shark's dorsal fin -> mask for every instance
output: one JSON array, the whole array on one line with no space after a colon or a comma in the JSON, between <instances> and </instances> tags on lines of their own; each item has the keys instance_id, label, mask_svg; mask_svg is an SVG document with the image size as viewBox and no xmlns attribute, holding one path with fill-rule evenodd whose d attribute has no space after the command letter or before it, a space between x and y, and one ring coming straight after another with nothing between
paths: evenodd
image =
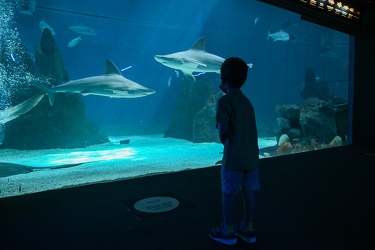
<instances>
[{"instance_id":1,"label":"shark's dorsal fin","mask_svg":"<svg viewBox=\"0 0 375 250\"><path fill-rule=\"evenodd\" d=\"M202 37L201 37L192 45L191 50L196 50L205 51L206 39L204 36Z\"/></svg>"},{"instance_id":2,"label":"shark's dorsal fin","mask_svg":"<svg viewBox=\"0 0 375 250\"><path fill-rule=\"evenodd\" d=\"M114 74L121 75L121 73L114 63L111 61L107 59L106 62L106 66L105 75Z\"/></svg>"}]
</instances>

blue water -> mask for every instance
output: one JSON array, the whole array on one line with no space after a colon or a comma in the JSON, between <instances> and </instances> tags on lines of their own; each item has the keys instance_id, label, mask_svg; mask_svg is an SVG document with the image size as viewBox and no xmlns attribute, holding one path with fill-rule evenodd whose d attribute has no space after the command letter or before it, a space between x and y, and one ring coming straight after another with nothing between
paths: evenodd
<instances>
[{"instance_id":1,"label":"blue water","mask_svg":"<svg viewBox=\"0 0 375 250\"><path fill-rule=\"evenodd\" d=\"M225 58L237 56L254 65L249 71L247 82L241 89L254 105L259 135L259 144L261 148L275 145L278 128L275 107L281 104L299 104L302 100L300 92L305 81L305 68L311 68L315 71L316 81L326 81L331 94L348 101L350 36L331 29L301 20L299 15L255 0L189 0L115 0L111 1L71 0L39 0L32 15L8 10L15 4L8 1L0 0L1 8L8 7L0 12L0 46L4 45L8 40L19 42L25 45L33 59L36 45L40 43L42 32L39 25L42 20L55 30L54 38L71 80L104 74L105 60L109 59L117 65L123 76L148 88L156 90L155 94L139 98L119 99L97 96L82 96L85 106L87 119L95 123L104 135L111 136L109 143L74 149L25 150L0 149L0 162L42 167L40 171L10 176L0 189L2 196L30 193L64 187L172 171L211 166L222 157L222 145L218 143L195 143L184 140L162 137L175 114L181 91L187 80L181 71L166 67L154 59L154 55L162 55L188 50L199 37L206 36L206 52ZM9 106L6 98L8 89L1 88L3 80L13 80L16 88L18 79L7 79L0 64L0 79L1 111ZM196 75L196 84L206 77L215 84L215 90L219 93L220 74L206 73L200 75ZM95 29L96 35L78 34L66 28L73 25L82 25ZM84 163L76 167L44 170L46 166L64 165L68 163ZM288 33L289 39L274 42L272 36L281 31ZM11 54L7 60L17 65L20 56ZM118 140L132 138L129 145L120 145ZM80 36L81 40L74 46L67 46L71 41ZM2 140L4 126L0 124L0 140Z\"/></svg>"},{"instance_id":2,"label":"blue water","mask_svg":"<svg viewBox=\"0 0 375 250\"><path fill-rule=\"evenodd\" d=\"M297 14L252 0L244 1L213 0L207 1L192 0L158 1L149 0L129 1L78 1L38 0L35 13L31 15L16 13L17 26L21 39L25 41L31 53L34 53L34 45L40 43L41 31L38 24L42 19L53 28L56 34L54 37L63 57L64 63L71 79L104 74L104 59L111 59L119 69L130 68L121 72L125 77L157 91L154 95L135 99L111 99L104 97L92 96L84 97L87 117L100 126L127 126L168 124L173 116L184 76L176 73L174 69L168 68L155 61L154 55L171 53L186 50L201 36L205 36L207 40L206 48L207 52L226 58L232 56L239 56L249 63L254 63L243 91L252 101L256 111L259 130L272 130L276 121L275 106L286 103L297 103L301 101L300 91L305 78L305 68L313 66L317 79L329 79L331 92L347 100L349 56L349 36L321 26L303 21ZM71 25L83 25L91 27L98 33L94 36L81 35L82 39L75 47L69 48L68 43L79 35L65 28ZM268 32L272 33L282 30L292 35L289 41L273 41L267 38ZM219 86L219 74L207 73L196 78L208 77Z\"/></svg>"}]
</instances>

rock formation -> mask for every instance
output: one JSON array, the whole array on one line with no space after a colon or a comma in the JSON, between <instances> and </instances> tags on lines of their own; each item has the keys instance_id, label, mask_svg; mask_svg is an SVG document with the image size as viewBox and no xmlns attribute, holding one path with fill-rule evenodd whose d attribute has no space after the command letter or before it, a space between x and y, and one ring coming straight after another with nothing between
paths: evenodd
<instances>
[{"instance_id":1,"label":"rock formation","mask_svg":"<svg viewBox=\"0 0 375 250\"><path fill-rule=\"evenodd\" d=\"M36 75L36 70L35 65L25 46L21 43L11 40L7 40L9 41L5 41L3 46L1 49L0 59L0 63L2 70L2 95L2 99L1 104L8 106L13 106L25 100L35 94L39 91L33 86L29 82L26 74L32 75Z\"/></svg>"},{"instance_id":2,"label":"rock formation","mask_svg":"<svg viewBox=\"0 0 375 250\"><path fill-rule=\"evenodd\" d=\"M70 148L82 147L108 142L108 138L99 134L99 130L97 126L85 118L85 108L81 97L77 94L66 94L60 93L55 95L55 102L52 107L49 103L48 98L44 97L34 109L12 121L5 124L5 132L3 142L1 148L29 149ZM53 85L57 85L69 80L68 74L63 64L63 60L49 29L44 29L40 45L35 46L35 57L37 69L31 64L27 53L19 53L19 63L24 68L23 75L18 82L18 86L11 85L8 91L13 94L9 96L11 105L14 105L25 100L41 90L33 86L30 82L39 80L43 80ZM9 54L1 57L9 58ZM7 62L1 62L7 64Z\"/></svg>"},{"instance_id":3,"label":"rock formation","mask_svg":"<svg viewBox=\"0 0 375 250\"><path fill-rule=\"evenodd\" d=\"M290 139L292 141L296 139L303 145L310 144L312 139L319 144L329 144L335 136L340 136L343 141L346 139L348 130L347 113L347 104L337 104L331 100L325 101L321 100L313 104L295 105L278 105L274 110L279 114L278 123L279 127L278 140L281 135L286 134Z\"/></svg>"},{"instance_id":4,"label":"rock formation","mask_svg":"<svg viewBox=\"0 0 375 250\"><path fill-rule=\"evenodd\" d=\"M217 97L214 85L208 78L203 78L200 82L195 82L185 79L183 89L182 87L176 109L171 123L164 135L164 137L171 137L181 139L185 139L194 142L219 142L217 131L215 125L216 105Z\"/></svg>"}]
</instances>

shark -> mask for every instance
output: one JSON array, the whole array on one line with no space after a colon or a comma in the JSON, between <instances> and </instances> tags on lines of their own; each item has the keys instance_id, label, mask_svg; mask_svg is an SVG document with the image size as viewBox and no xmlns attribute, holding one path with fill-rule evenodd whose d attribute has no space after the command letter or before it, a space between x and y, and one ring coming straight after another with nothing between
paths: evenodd
<instances>
[{"instance_id":1,"label":"shark","mask_svg":"<svg viewBox=\"0 0 375 250\"><path fill-rule=\"evenodd\" d=\"M203 36L198 39L192 46L189 50L174 53L165 55L154 55L155 60L159 62L165 66L172 68L176 70L181 70L186 77L192 81L196 81L193 72L212 72L220 74L220 68L225 59L217 55L206 52L205 48L206 42L206 38ZM252 64L247 65L251 68Z\"/></svg>"},{"instance_id":2,"label":"shark","mask_svg":"<svg viewBox=\"0 0 375 250\"><path fill-rule=\"evenodd\" d=\"M55 166L35 167L19 164L3 162L0 162L0 178L2 177L6 177L14 175L22 174L26 174L31 172L45 170L67 168L81 165L84 163L67 164Z\"/></svg>"},{"instance_id":3,"label":"shark","mask_svg":"<svg viewBox=\"0 0 375 250\"><path fill-rule=\"evenodd\" d=\"M59 92L66 93L79 93L84 96L93 95L103 96L113 98L136 98L148 96L156 92L155 90L147 88L122 76L122 74L113 62L107 59L106 64L105 75L93 76L69 81L60 85L53 86L40 81L33 82L33 84L45 91L48 96L50 104L53 105L55 94Z\"/></svg>"},{"instance_id":4,"label":"shark","mask_svg":"<svg viewBox=\"0 0 375 250\"><path fill-rule=\"evenodd\" d=\"M5 109L4 110L0 110L0 124L3 124L17 118L21 115L26 113L36 106L43 97L44 97L45 93L43 92L39 92L39 93L19 104Z\"/></svg>"},{"instance_id":5,"label":"shark","mask_svg":"<svg viewBox=\"0 0 375 250\"><path fill-rule=\"evenodd\" d=\"M68 26L67 25L66 30L71 30L75 32L80 34L91 35L97 35L97 32L93 29L89 27L81 25L74 25L76 26L72 25L74 26Z\"/></svg>"}]
</instances>

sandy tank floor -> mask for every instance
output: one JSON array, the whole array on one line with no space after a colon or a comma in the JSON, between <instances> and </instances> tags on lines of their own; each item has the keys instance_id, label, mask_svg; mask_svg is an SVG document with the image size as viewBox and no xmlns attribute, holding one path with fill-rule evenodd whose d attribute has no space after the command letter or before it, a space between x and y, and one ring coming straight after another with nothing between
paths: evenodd
<instances>
[{"instance_id":1,"label":"sandy tank floor","mask_svg":"<svg viewBox=\"0 0 375 250\"><path fill-rule=\"evenodd\" d=\"M194 143L181 139L165 138L159 133L158 135L136 136L128 136L124 137L118 136L110 137L110 142L105 144L91 146L86 148L72 149L26 150L18 150L10 149L0 150L0 162L19 164L32 167L31 173L13 175L0 178L0 198L75 186L138 177L153 174L165 173L212 166L222 158L223 145L216 143ZM259 138L259 148L276 145L275 138ZM73 167L53 169L44 166L54 167L67 164L80 164ZM129 144L120 144L120 140L130 140Z\"/></svg>"}]
</instances>

